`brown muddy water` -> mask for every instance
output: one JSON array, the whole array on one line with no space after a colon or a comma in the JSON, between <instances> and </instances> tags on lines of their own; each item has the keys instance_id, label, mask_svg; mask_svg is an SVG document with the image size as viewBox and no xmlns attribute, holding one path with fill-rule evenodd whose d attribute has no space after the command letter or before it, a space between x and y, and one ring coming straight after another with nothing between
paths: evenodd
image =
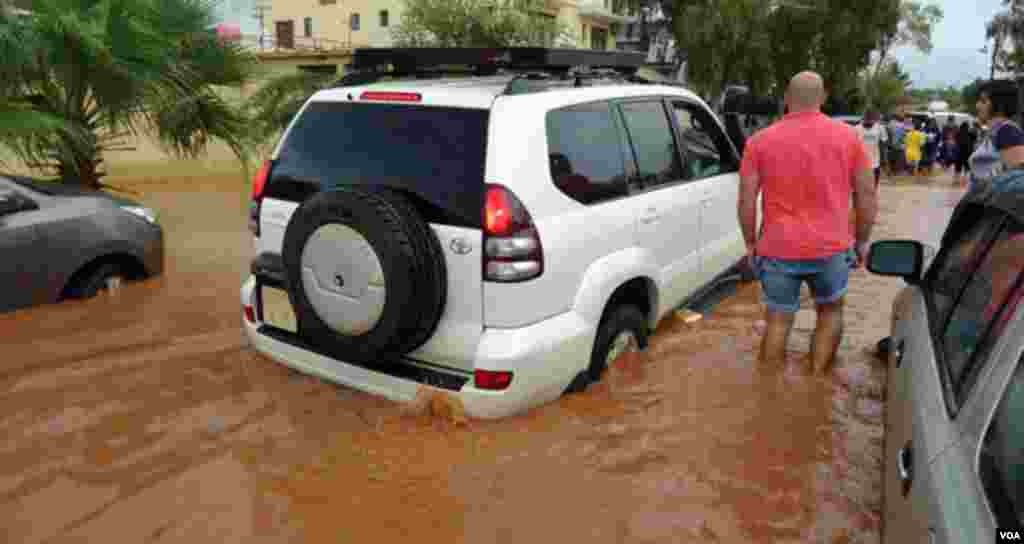
<instances>
[{"instance_id":1,"label":"brown muddy water","mask_svg":"<svg viewBox=\"0 0 1024 544\"><path fill-rule=\"evenodd\" d=\"M490 423L429 415L285 369L247 348L240 329L239 287L252 253L245 216L247 186L235 176L221 178L153 178L123 181L160 212L168 243L166 275L91 301L42 307L0 316L0 543L110 542L419 542L423 543L546 542L877 542L880 523L884 370L869 352L887 332L891 302L902 283L858 271L853 275L840 360L830 377L807 376L800 369L814 315L800 313L786 369L758 369L754 363L759 310L757 285L747 284L702 320L691 324L674 318L663 323L647 353L617 362L603 384L518 417ZM938 184L930 187L882 186L879 237L939 238L957 192Z\"/></svg>"}]
</instances>

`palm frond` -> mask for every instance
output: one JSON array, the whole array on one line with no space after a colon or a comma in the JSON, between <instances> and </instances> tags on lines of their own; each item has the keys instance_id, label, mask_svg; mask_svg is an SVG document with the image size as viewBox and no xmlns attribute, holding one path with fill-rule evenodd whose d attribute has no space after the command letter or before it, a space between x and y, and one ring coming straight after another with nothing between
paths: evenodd
<instances>
[{"instance_id":1,"label":"palm frond","mask_svg":"<svg viewBox=\"0 0 1024 544\"><path fill-rule=\"evenodd\" d=\"M5 96L20 103L19 108L1 109L0 143L39 165L56 165L59 173L90 169L83 176L87 183L98 184L97 167L105 150L114 148L123 135L153 134L174 155L195 156L205 151L211 138L225 141L243 160L247 152L249 130L243 114L217 95L215 85L236 85L249 79L255 59L239 47L219 41L212 32L213 14L209 0L36 0L30 16L17 18L0 14L0 104ZM26 96L36 97L29 108L22 107Z\"/></svg>"},{"instance_id":2,"label":"palm frond","mask_svg":"<svg viewBox=\"0 0 1024 544\"><path fill-rule=\"evenodd\" d=\"M265 142L284 130L309 97L318 91L327 87L336 79L335 75L310 72L298 72L277 77L264 84L246 103L246 109L252 121L252 129L258 138Z\"/></svg>"},{"instance_id":3,"label":"palm frond","mask_svg":"<svg viewBox=\"0 0 1024 544\"><path fill-rule=\"evenodd\" d=\"M247 164L249 157L249 150L253 142L248 137L248 120L239 109L229 104L212 89L207 89L201 92L169 93L151 114L151 125L158 140L165 148L178 157L194 158L204 153L211 139L217 139L228 145L243 164Z\"/></svg>"},{"instance_id":4,"label":"palm frond","mask_svg":"<svg viewBox=\"0 0 1024 544\"><path fill-rule=\"evenodd\" d=\"M57 116L35 110L30 102L0 99L0 145L10 150L20 159L27 164L35 166L50 167L65 160L70 164L79 164L72 157L90 153L92 142L89 134L80 127Z\"/></svg>"}]
</instances>

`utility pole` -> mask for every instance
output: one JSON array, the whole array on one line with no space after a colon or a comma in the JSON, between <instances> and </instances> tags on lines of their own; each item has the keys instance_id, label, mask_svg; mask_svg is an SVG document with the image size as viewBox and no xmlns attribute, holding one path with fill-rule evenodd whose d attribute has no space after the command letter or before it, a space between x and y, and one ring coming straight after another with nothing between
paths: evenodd
<instances>
[{"instance_id":1,"label":"utility pole","mask_svg":"<svg viewBox=\"0 0 1024 544\"><path fill-rule=\"evenodd\" d=\"M261 52L264 48L264 38L266 34L265 19L271 10L271 0L256 0L254 7L253 17L258 21L259 28L258 41L258 45Z\"/></svg>"}]
</instances>

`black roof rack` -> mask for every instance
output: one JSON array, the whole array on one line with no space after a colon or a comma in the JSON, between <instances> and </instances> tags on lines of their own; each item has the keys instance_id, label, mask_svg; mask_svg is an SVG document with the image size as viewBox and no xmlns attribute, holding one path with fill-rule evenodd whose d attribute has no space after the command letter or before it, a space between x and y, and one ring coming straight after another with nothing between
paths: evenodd
<instances>
[{"instance_id":1,"label":"black roof rack","mask_svg":"<svg viewBox=\"0 0 1024 544\"><path fill-rule=\"evenodd\" d=\"M405 77L450 74L493 75L500 73L544 73L566 77L573 70L595 71L606 70L627 77L633 77L646 60L646 55L638 52L608 51L577 49L560 49L533 47L511 47L507 48L360 48L353 53L352 72L337 81L334 87L368 84L387 76Z\"/></svg>"},{"instance_id":2,"label":"black roof rack","mask_svg":"<svg viewBox=\"0 0 1024 544\"><path fill-rule=\"evenodd\" d=\"M567 71L574 67L585 66L591 68L609 68L633 74L645 63L646 55L636 52L590 50L582 49L558 49L534 47L510 47L506 48L359 48L354 53L353 67L359 70L391 65L398 71L413 70L424 68L457 65L500 68L512 70L538 70Z\"/></svg>"}]
</instances>

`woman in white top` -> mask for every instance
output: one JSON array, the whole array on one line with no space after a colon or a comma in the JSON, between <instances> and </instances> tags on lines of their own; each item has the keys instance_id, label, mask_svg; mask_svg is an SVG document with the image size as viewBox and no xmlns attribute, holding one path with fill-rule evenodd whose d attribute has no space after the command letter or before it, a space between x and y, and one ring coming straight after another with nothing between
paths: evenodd
<instances>
[{"instance_id":1,"label":"woman in white top","mask_svg":"<svg viewBox=\"0 0 1024 544\"><path fill-rule=\"evenodd\" d=\"M862 121L856 127L862 138L868 151L875 177L876 189L880 181L881 171L881 150L883 146L888 140L888 136L886 128L880 122L880 116L877 111L871 110L866 113Z\"/></svg>"},{"instance_id":2,"label":"woman in white top","mask_svg":"<svg viewBox=\"0 0 1024 544\"><path fill-rule=\"evenodd\" d=\"M1024 131L1010 119L1018 113L1018 102L1017 84L1010 80L992 80L981 86L976 106L978 120L989 127L969 160L970 172L970 190L988 187L994 177L1011 168L1017 168L1024 164Z\"/></svg>"}]
</instances>

